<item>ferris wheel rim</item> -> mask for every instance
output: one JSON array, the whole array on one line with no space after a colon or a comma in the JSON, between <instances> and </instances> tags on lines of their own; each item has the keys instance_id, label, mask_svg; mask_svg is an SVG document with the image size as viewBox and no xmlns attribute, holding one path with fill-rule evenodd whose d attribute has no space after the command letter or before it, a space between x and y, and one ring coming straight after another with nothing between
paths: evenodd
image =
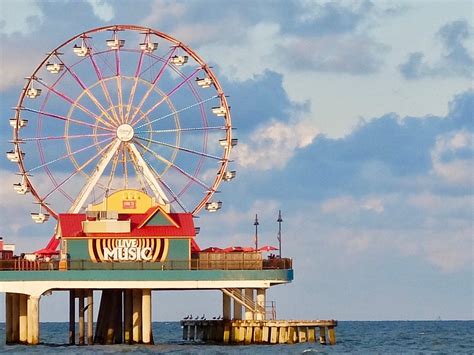
<instances>
[{"instance_id":1,"label":"ferris wheel rim","mask_svg":"<svg viewBox=\"0 0 474 355\"><path fill-rule=\"evenodd\" d=\"M95 28L76 35L70 38L58 46L45 57L36 68L25 84L22 91L16 109L15 118L17 122L21 119L22 105L25 99L26 93L33 81L36 80L36 75L52 56L57 54L59 50L72 43L82 36L86 36L95 33L109 30L116 31L128 30L137 31L144 31L162 38L175 44L176 48L180 48L192 57L195 61L201 65L201 69L210 77L217 92L216 96L227 110L225 121L226 139L228 142L227 147L224 148L220 166L211 187L204 197L190 213L197 214L217 190L218 185L221 183L223 175L227 168L229 161L231 133L231 115L227 99L217 78L211 69L197 53L187 45L171 36L159 31L146 27L134 25L113 25ZM34 183L30 179L29 171L24 164L23 158L20 153L18 161L18 165L22 176L37 202L57 219L57 212L47 204L46 200L47 196L43 197L36 191ZM19 125L17 124L13 131L14 144L16 149L20 149L21 139L19 133ZM193 180L189 180L187 185L193 184Z\"/></svg>"}]
</instances>

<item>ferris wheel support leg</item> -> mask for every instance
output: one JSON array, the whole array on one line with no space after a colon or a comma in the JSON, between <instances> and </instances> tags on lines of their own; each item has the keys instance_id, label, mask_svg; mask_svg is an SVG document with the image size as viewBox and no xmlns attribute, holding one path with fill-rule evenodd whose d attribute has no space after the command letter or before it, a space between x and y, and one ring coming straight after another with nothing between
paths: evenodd
<instances>
[{"instance_id":1,"label":"ferris wheel support leg","mask_svg":"<svg viewBox=\"0 0 474 355\"><path fill-rule=\"evenodd\" d=\"M99 162L95 171L90 178L86 184L82 189L74 203L69 210L69 213L78 213L90 194L92 190L102 175L106 167L118 149L121 143L121 141L117 139L113 144L111 148L104 154L102 158Z\"/></svg>"},{"instance_id":2,"label":"ferris wheel support leg","mask_svg":"<svg viewBox=\"0 0 474 355\"><path fill-rule=\"evenodd\" d=\"M131 152L132 152L136 159L138 167L142 170L144 176L145 176L146 180L160 203L165 205L169 204L169 200L148 165L144 160L134 143L130 143L129 146Z\"/></svg>"}]
</instances>

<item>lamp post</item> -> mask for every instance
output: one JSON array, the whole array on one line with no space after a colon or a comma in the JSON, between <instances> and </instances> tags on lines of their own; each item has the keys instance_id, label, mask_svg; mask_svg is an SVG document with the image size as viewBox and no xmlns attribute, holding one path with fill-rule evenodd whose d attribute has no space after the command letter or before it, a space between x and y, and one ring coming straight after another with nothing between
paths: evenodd
<instances>
[{"instance_id":1,"label":"lamp post","mask_svg":"<svg viewBox=\"0 0 474 355\"><path fill-rule=\"evenodd\" d=\"M279 225L279 229L277 238L279 243L279 256L281 259L282 254L281 253L281 224L283 221L282 217L281 216L281 210L279 210L278 218L277 221Z\"/></svg>"},{"instance_id":2,"label":"lamp post","mask_svg":"<svg viewBox=\"0 0 474 355\"><path fill-rule=\"evenodd\" d=\"M257 252L258 248L258 227L259 223L258 219L258 215L256 213L255 218L255 223L254 221L255 230L255 249Z\"/></svg>"}]
</instances>

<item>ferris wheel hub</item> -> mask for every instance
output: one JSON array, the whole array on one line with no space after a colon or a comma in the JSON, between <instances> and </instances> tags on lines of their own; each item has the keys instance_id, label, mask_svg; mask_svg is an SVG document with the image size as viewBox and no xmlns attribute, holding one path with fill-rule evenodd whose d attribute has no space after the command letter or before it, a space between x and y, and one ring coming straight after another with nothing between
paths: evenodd
<instances>
[{"instance_id":1,"label":"ferris wheel hub","mask_svg":"<svg viewBox=\"0 0 474 355\"><path fill-rule=\"evenodd\" d=\"M123 142L129 142L134 136L134 130L132 126L128 124L121 124L117 129L116 134L118 139Z\"/></svg>"}]
</instances>

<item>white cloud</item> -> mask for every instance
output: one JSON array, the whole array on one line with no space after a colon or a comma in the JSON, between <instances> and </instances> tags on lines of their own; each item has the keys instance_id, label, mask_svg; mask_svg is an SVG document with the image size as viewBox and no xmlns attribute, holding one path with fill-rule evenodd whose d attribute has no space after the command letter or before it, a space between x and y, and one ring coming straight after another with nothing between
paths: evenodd
<instances>
[{"instance_id":1,"label":"white cloud","mask_svg":"<svg viewBox=\"0 0 474 355\"><path fill-rule=\"evenodd\" d=\"M435 146L431 153L434 175L438 177L445 182L452 185L471 186L474 178L474 162L472 158L472 151L474 147L474 139L473 134L465 130L453 132L443 135L437 137ZM469 151L468 157L460 155L464 151Z\"/></svg>"},{"instance_id":2,"label":"white cloud","mask_svg":"<svg viewBox=\"0 0 474 355\"><path fill-rule=\"evenodd\" d=\"M10 35L16 33L28 34L34 31L37 27L44 20L44 16L38 5L38 2L34 0L20 0L18 1L8 0L6 1L0 1L0 33Z\"/></svg>"},{"instance_id":3,"label":"white cloud","mask_svg":"<svg viewBox=\"0 0 474 355\"><path fill-rule=\"evenodd\" d=\"M262 170L281 169L285 167L287 163L294 155L298 149L304 148L311 144L317 136L319 132L314 122L310 119L304 119L294 122L285 123L280 121L272 120L266 125L258 127L250 136L248 141L240 144L235 151L234 155L238 163L241 167Z\"/></svg>"},{"instance_id":4,"label":"white cloud","mask_svg":"<svg viewBox=\"0 0 474 355\"><path fill-rule=\"evenodd\" d=\"M328 199L322 202L320 207L322 212L328 214L336 214L345 213L343 214L354 213L364 211L370 211L379 214L384 212L384 201L382 197L369 196L362 198L358 199L358 200L351 196L338 196L340 197L332 198Z\"/></svg>"},{"instance_id":5,"label":"white cloud","mask_svg":"<svg viewBox=\"0 0 474 355\"><path fill-rule=\"evenodd\" d=\"M88 3L92 6L94 15L100 19L104 21L109 21L113 19L115 15L114 9L110 3L108 1L104 0L87 0Z\"/></svg>"},{"instance_id":6,"label":"white cloud","mask_svg":"<svg viewBox=\"0 0 474 355\"><path fill-rule=\"evenodd\" d=\"M260 74L269 69L272 70L278 67L275 52L278 43L283 40L279 25L272 23L259 23L246 29L246 31L239 30L238 24L232 24L232 19L230 19L231 24L225 22L225 31L234 30L241 35L234 40L230 40L214 42L200 46L199 51L204 58L211 58L218 62L222 74L231 80L240 81L251 79L256 75ZM216 33L222 38L226 38L218 26Z\"/></svg>"}]
</instances>

